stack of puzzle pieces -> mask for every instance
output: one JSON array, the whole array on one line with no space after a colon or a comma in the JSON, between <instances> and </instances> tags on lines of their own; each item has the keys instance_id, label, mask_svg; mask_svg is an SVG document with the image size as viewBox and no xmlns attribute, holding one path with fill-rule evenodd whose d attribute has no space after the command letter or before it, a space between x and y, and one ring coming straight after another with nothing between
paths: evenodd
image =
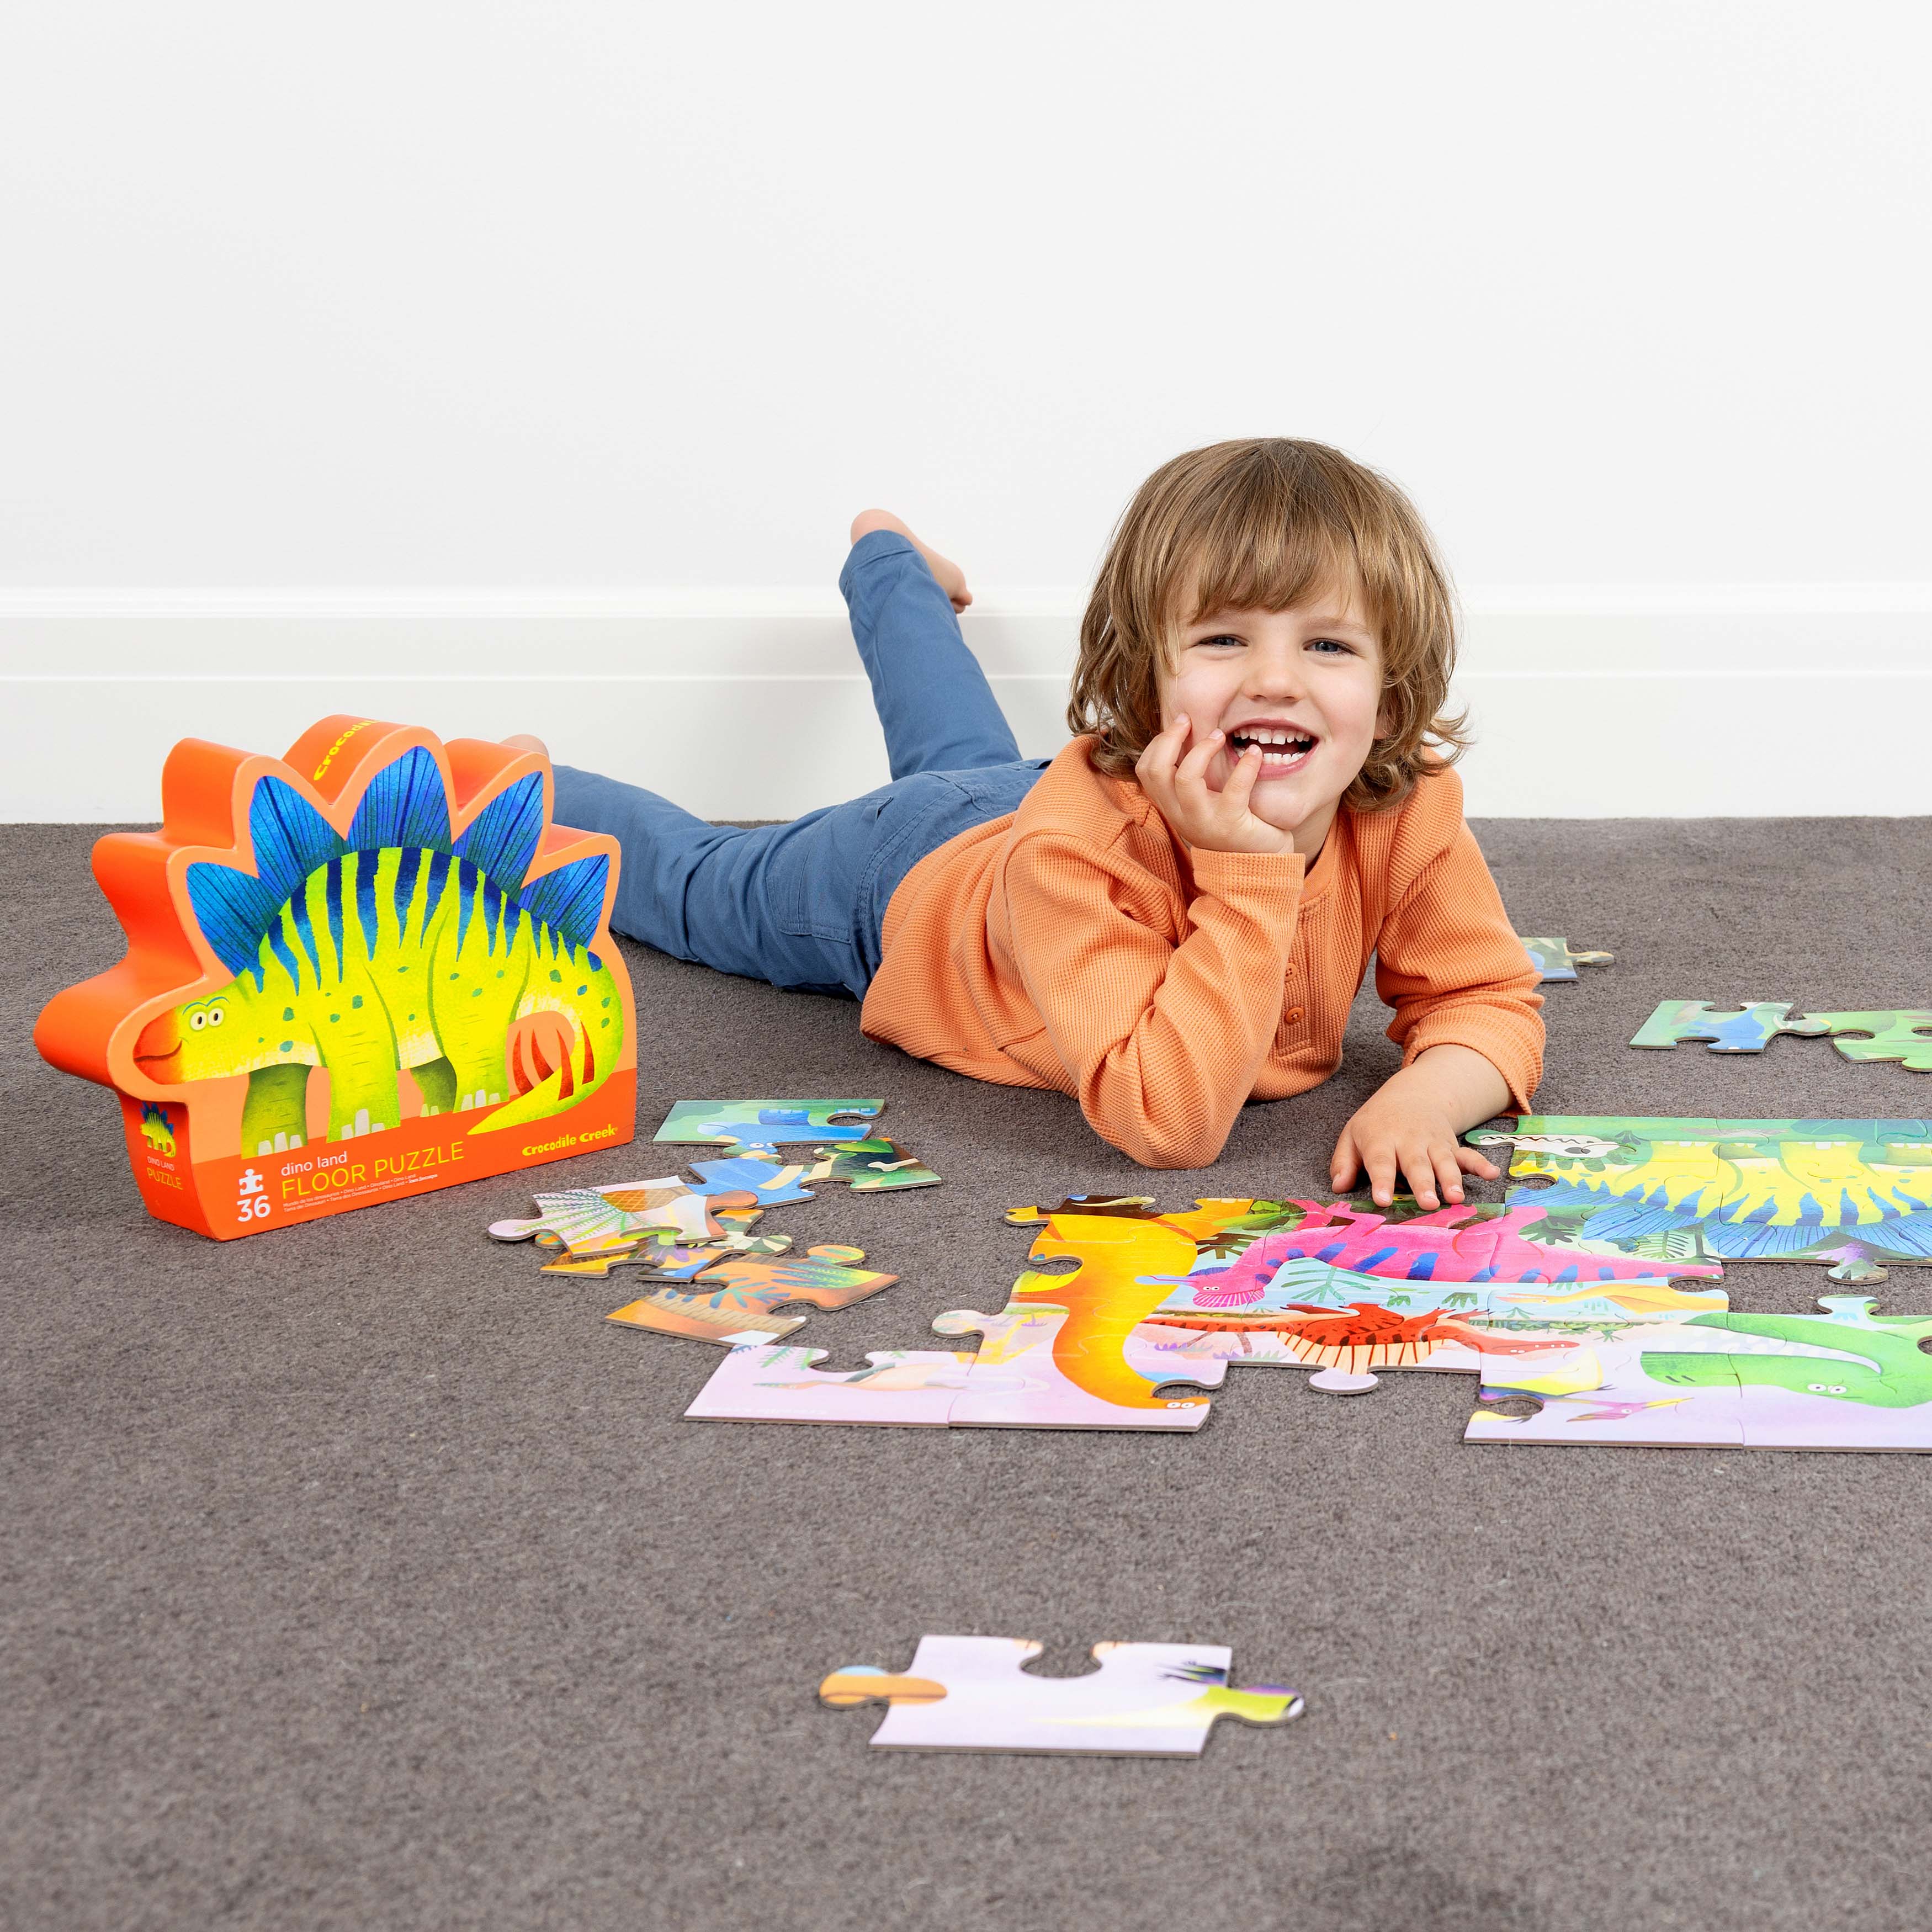
<instances>
[{"instance_id":1,"label":"stack of puzzle pieces","mask_svg":"<svg viewBox=\"0 0 1932 1932\"><path fill-rule=\"evenodd\" d=\"M691 1101L677 1102L655 1137L658 1143L716 1148L715 1157L692 1162L696 1185L675 1174L538 1196L536 1216L492 1224L490 1235L505 1243L533 1240L548 1256L544 1274L604 1279L616 1268L632 1268L656 1286L608 1317L620 1324L707 1340L730 1347L778 1341L806 1318L773 1312L789 1303L842 1309L891 1286L897 1276L861 1268L864 1250L847 1244L821 1244L794 1256L790 1236L752 1232L767 1208L814 1198L808 1184L841 1184L853 1192L881 1192L938 1184L940 1176L874 1130L885 1102L865 1100ZM806 1158L788 1160L784 1150L802 1145Z\"/></svg>"}]
</instances>

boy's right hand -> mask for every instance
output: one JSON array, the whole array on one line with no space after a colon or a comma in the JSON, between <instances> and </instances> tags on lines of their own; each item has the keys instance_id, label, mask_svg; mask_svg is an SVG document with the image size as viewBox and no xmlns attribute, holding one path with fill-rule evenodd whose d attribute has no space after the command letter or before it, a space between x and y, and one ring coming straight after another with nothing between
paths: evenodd
<instances>
[{"instance_id":1,"label":"boy's right hand","mask_svg":"<svg viewBox=\"0 0 1932 1932\"><path fill-rule=\"evenodd\" d=\"M1279 853L1293 850L1293 835L1256 817L1248 807L1262 767L1262 754L1252 746L1236 760L1224 787L1218 791L1208 786L1208 768L1225 746L1225 734L1214 730L1186 749L1192 721L1183 712L1150 742L1136 765L1137 779L1177 835L1190 848L1227 852Z\"/></svg>"}]
</instances>

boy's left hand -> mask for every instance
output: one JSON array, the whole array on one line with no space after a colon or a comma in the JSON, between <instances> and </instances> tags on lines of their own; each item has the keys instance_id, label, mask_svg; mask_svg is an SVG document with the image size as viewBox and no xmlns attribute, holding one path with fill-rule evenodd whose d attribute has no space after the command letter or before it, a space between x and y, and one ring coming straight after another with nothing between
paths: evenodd
<instances>
[{"instance_id":1,"label":"boy's left hand","mask_svg":"<svg viewBox=\"0 0 1932 1932\"><path fill-rule=\"evenodd\" d=\"M1491 1084L1507 1098L1507 1089L1487 1061L1467 1048L1443 1046L1433 1048L1394 1076L1351 1118L1339 1138L1331 1158L1331 1184L1337 1194L1346 1192L1364 1174L1378 1208L1391 1204L1400 1178L1425 1212L1462 1202L1464 1174L1495 1180L1502 1171L1482 1154L1459 1141L1462 1127L1490 1117L1501 1103L1482 1105L1493 1095L1463 1090ZM1460 1064L1464 1055L1475 1067Z\"/></svg>"}]
</instances>

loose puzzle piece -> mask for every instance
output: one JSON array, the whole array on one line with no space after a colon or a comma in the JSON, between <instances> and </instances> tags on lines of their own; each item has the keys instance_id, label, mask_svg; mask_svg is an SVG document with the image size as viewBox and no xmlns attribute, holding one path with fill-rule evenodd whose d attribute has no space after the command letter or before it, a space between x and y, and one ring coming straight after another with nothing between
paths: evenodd
<instances>
[{"instance_id":1,"label":"loose puzzle piece","mask_svg":"<svg viewBox=\"0 0 1932 1932\"><path fill-rule=\"evenodd\" d=\"M1572 951L1566 938L1518 935L1544 982L1575 981L1578 976L1576 969L1578 965L1600 966L1613 963L1615 955L1605 951Z\"/></svg>"},{"instance_id":2,"label":"loose puzzle piece","mask_svg":"<svg viewBox=\"0 0 1932 1932\"><path fill-rule=\"evenodd\" d=\"M1513 1141L1512 1180L1547 1179L1547 1187L1516 1186L1507 1198L1510 1208L1533 1204L1576 1227L1585 1240L1633 1250L1675 1232L1692 1229L1704 1254L1728 1259L1880 1264L1932 1262L1932 1123L1910 1120L1760 1120L1527 1115L1509 1132L1484 1130L1468 1137L1478 1145Z\"/></svg>"},{"instance_id":3,"label":"loose puzzle piece","mask_svg":"<svg viewBox=\"0 0 1932 1932\"><path fill-rule=\"evenodd\" d=\"M1810 1016L1828 1030L1840 1054L1859 1062L1900 1061L1910 1071L1932 1071L1932 1010L1902 1010L1888 1011L1816 1013Z\"/></svg>"},{"instance_id":4,"label":"loose puzzle piece","mask_svg":"<svg viewBox=\"0 0 1932 1932\"><path fill-rule=\"evenodd\" d=\"M1040 1678L1022 1668L1043 1646L1028 1640L929 1635L922 1637L907 1673L892 1673L872 1665L848 1666L827 1677L819 1687L821 1700L837 1708L885 1700L890 1708L870 1742L883 1748L1198 1756L1215 1720L1225 1716L1256 1725L1280 1725L1300 1714L1304 1700L1286 1686L1230 1687L1231 1650L1222 1646L1102 1642L1091 1647L1100 1670L1076 1678Z\"/></svg>"},{"instance_id":5,"label":"loose puzzle piece","mask_svg":"<svg viewBox=\"0 0 1932 1932\"><path fill-rule=\"evenodd\" d=\"M1780 1033L1816 1037L1828 1031L1823 1017L1816 1016L1795 1020L1790 1018L1790 1003L1754 1003L1735 1010L1719 1011L1705 1001L1667 1001L1660 1004L1630 1042L1633 1047L1667 1048L1684 1041L1704 1040L1714 1053L1754 1053L1763 1051L1771 1038Z\"/></svg>"},{"instance_id":6,"label":"loose puzzle piece","mask_svg":"<svg viewBox=\"0 0 1932 1932\"><path fill-rule=\"evenodd\" d=\"M790 1346L733 1347L684 1414L686 1419L945 1426L956 1396L964 1388L973 1359L970 1355L942 1352L872 1352L866 1368L847 1373L822 1372L813 1365L826 1358L826 1350Z\"/></svg>"},{"instance_id":7,"label":"loose puzzle piece","mask_svg":"<svg viewBox=\"0 0 1932 1932\"><path fill-rule=\"evenodd\" d=\"M654 1138L661 1143L771 1146L788 1142L824 1142L866 1139L886 1103L881 1099L823 1100L682 1100L675 1103Z\"/></svg>"},{"instance_id":8,"label":"loose puzzle piece","mask_svg":"<svg viewBox=\"0 0 1932 1932\"><path fill-rule=\"evenodd\" d=\"M661 1235L694 1244L732 1240L756 1220L756 1198L750 1192L724 1188L700 1193L674 1175L652 1179L537 1196L538 1216L532 1219L499 1221L487 1229L491 1238L506 1243L534 1239L540 1247L558 1256L543 1272L602 1276L614 1264L628 1259L640 1246Z\"/></svg>"},{"instance_id":9,"label":"loose puzzle piece","mask_svg":"<svg viewBox=\"0 0 1932 1932\"><path fill-rule=\"evenodd\" d=\"M622 1324L712 1341L732 1348L775 1342L802 1325L806 1316L778 1317L772 1311L788 1304L804 1302L821 1310L840 1310L878 1292L898 1280L896 1276L859 1268L864 1252L852 1246L827 1245L813 1247L802 1256L774 1256L700 1250L708 1257L688 1287L668 1286L652 1292L610 1314L607 1318Z\"/></svg>"}]
</instances>

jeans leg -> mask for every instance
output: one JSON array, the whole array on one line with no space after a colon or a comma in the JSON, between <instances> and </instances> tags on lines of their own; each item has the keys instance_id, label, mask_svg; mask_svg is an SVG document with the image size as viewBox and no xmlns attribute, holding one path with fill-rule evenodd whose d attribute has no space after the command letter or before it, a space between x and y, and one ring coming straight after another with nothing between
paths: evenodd
<instances>
[{"instance_id":1,"label":"jeans leg","mask_svg":"<svg viewBox=\"0 0 1932 1932\"><path fill-rule=\"evenodd\" d=\"M556 822L616 837L622 852L611 923L616 930L676 957L791 988L862 993L869 970L860 966L853 933L857 878L868 853L866 800L814 813L791 824L748 828L712 825L644 788L561 766L554 768Z\"/></svg>"},{"instance_id":2,"label":"jeans leg","mask_svg":"<svg viewBox=\"0 0 1932 1932\"><path fill-rule=\"evenodd\" d=\"M849 609L854 638L870 680L894 779L921 772L966 770L1016 763L1019 749L982 670L964 642L950 602L913 544L894 531L872 532L854 547L838 581Z\"/></svg>"}]
</instances>

